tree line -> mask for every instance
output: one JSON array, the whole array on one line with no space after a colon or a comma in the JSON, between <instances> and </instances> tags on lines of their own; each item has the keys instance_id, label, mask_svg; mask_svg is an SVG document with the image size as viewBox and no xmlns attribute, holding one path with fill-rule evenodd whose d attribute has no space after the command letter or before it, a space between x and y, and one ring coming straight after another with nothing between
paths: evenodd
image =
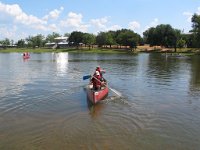
<instances>
[{"instance_id":1,"label":"tree line","mask_svg":"<svg viewBox=\"0 0 200 150\"><path fill-rule=\"evenodd\" d=\"M115 31L100 32L96 35L90 33L86 33L78 31L74 31L71 33L65 33L63 36L67 36L68 40L69 46L75 46L78 48L80 44L84 44L90 48L94 45L98 45L100 47L107 46L112 47L112 45L123 46L127 46L131 49L135 49L138 45L149 44L152 46L159 46L169 48L174 48L176 52L176 47L180 48L184 47L195 48L200 48L200 15L194 14L191 19L192 25L192 30L187 34L182 33L179 29L174 29L171 25L167 24L162 24L155 26L157 27L152 27L143 32L143 37L133 31L129 29L123 29ZM54 38L62 36L59 34L54 32L46 36L39 34L35 36L30 36L24 39L21 39L14 43L14 41L7 38L1 41L0 42L1 45L11 45L15 44L19 48L32 47L32 48L39 47L45 47L45 44L55 42Z\"/></svg>"}]
</instances>

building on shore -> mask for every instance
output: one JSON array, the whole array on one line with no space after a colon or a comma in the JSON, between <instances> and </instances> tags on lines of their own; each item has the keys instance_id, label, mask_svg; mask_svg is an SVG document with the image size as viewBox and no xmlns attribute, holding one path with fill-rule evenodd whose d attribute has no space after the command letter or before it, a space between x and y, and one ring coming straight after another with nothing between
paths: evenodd
<instances>
[{"instance_id":1,"label":"building on shore","mask_svg":"<svg viewBox=\"0 0 200 150\"><path fill-rule=\"evenodd\" d=\"M54 48L52 49L61 48L65 48L69 46L68 43L67 39L68 41L68 37L65 37L61 36L63 37L58 37L54 38L54 42L51 43L49 42L44 45L48 48Z\"/></svg>"}]
</instances>

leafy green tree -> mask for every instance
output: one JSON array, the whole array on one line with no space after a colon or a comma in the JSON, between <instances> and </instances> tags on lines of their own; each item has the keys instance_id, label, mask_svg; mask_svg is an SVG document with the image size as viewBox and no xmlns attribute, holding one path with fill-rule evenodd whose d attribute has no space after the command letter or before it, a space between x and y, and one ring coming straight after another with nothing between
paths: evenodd
<instances>
[{"instance_id":1,"label":"leafy green tree","mask_svg":"<svg viewBox=\"0 0 200 150\"><path fill-rule=\"evenodd\" d=\"M46 38L46 42L50 42L51 43L56 41L54 40L57 36L58 37L62 36L58 33L53 32L52 34L48 34Z\"/></svg>"},{"instance_id":2,"label":"leafy green tree","mask_svg":"<svg viewBox=\"0 0 200 150\"><path fill-rule=\"evenodd\" d=\"M39 34L36 36L28 36L30 37L26 38L27 44L28 42L28 47L33 47L31 48L39 47L43 47L45 43L45 39L43 35Z\"/></svg>"},{"instance_id":3,"label":"leafy green tree","mask_svg":"<svg viewBox=\"0 0 200 150\"><path fill-rule=\"evenodd\" d=\"M162 24L157 26L155 27L157 28L150 28L146 31L143 33L145 41L152 46L154 45L158 45L166 47L174 47L176 52L176 47L178 39L179 41L180 35L180 30L176 29L174 29L170 26L172 25L167 24L167 25Z\"/></svg>"},{"instance_id":4,"label":"leafy green tree","mask_svg":"<svg viewBox=\"0 0 200 150\"><path fill-rule=\"evenodd\" d=\"M177 46L178 48L182 48L186 45L186 41L181 38L181 40L180 38L177 42Z\"/></svg>"},{"instance_id":5,"label":"leafy green tree","mask_svg":"<svg viewBox=\"0 0 200 150\"><path fill-rule=\"evenodd\" d=\"M106 33L105 32L101 32L97 35L96 39L96 43L97 43L99 47L103 47L101 46L106 45Z\"/></svg>"},{"instance_id":6,"label":"leafy green tree","mask_svg":"<svg viewBox=\"0 0 200 150\"><path fill-rule=\"evenodd\" d=\"M65 33L64 35L65 37L69 37L70 35L70 33Z\"/></svg>"},{"instance_id":7,"label":"leafy green tree","mask_svg":"<svg viewBox=\"0 0 200 150\"><path fill-rule=\"evenodd\" d=\"M111 49L111 46L116 43L113 36L113 31L108 31L110 32L101 32L97 35L96 39L96 43L101 47L104 45L109 45Z\"/></svg>"},{"instance_id":8,"label":"leafy green tree","mask_svg":"<svg viewBox=\"0 0 200 150\"><path fill-rule=\"evenodd\" d=\"M92 47L90 46L95 44L96 37L95 36L95 35L87 33L84 33L83 38L83 42L85 45L89 45L89 49Z\"/></svg>"},{"instance_id":9,"label":"leafy green tree","mask_svg":"<svg viewBox=\"0 0 200 150\"><path fill-rule=\"evenodd\" d=\"M78 49L79 47L79 46L82 42L83 44L83 37L84 33L79 31L75 31L71 33L68 39L69 43L72 45L77 46Z\"/></svg>"},{"instance_id":10,"label":"leafy green tree","mask_svg":"<svg viewBox=\"0 0 200 150\"><path fill-rule=\"evenodd\" d=\"M192 41L193 39L193 45L194 47L198 47L199 49L200 45L200 41L199 43L200 39L200 15L194 14L192 17L191 22L192 20L192 32L191 30L193 37Z\"/></svg>"},{"instance_id":11,"label":"leafy green tree","mask_svg":"<svg viewBox=\"0 0 200 150\"><path fill-rule=\"evenodd\" d=\"M185 40L186 43L185 44L187 47L192 48L193 46L193 35L190 33L185 34L187 33L182 34L184 33L181 34L181 39Z\"/></svg>"},{"instance_id":12,"label":"leafy green tree","mask_svg":"<svg viewBox=\"0 0 200 150\"><path fill-rule=\"evenodd\" d=\"M5 38L5 39L1 41L1 43L3 46L7 46L10 45L10 40L7 38Z\"/></svg>"},{"instance_id":13,"label":"leafy green tree","mask_svg":"<svg viewBox=\"0 0 200 150\"><path fill-rule=\"evenodd\" d=\"M144 42L150 44L150 46L156 45L156 41L158 41L154 38L156 38L155 32L155 28L153 27L150 28L144 32L143 31L143 36Z\"/></svg>"},{"instance_id":14,"label":"leafy green tree","mask_svg":"<svg viewBox=\"0 0 200 150\"><path fill-rule=\"evenodd\" d=\"M171 42L170 45L171 43L174 48L176 53L177 50L176 47L177 49L177 42L180 40L181 36L181 31L177 29L173 29L173 32L171 34Z\"/></svg>"},{"instance_id":15,"label":"leafy green tree","mask_svg":"<svg viewBox=\"0 0 200 150\"><path fill-rule=\"evenodd\" d=\"M33 44L33 37L29 36L25 39L27 43L28 48L29 47L34 47Z\"/></svg>"},{"instance_id":16,"label":"leafy green tree","mask_svg":"<svg viewBox=\"0 0 200 150\"><path fill-rule=\"evenodd\" d=\"M13 45L14 45L14 40L10 40L10 44Z\"/></svg>"},{"instance_id":17,"label":"leafy green tree","mask_svg":"<svg viewBox=\"0 0 200 150\"><path fill-rule=\"evenodd\" d=\"M130 46L131 49L135 48L133 49L135 49L139 43L141 39L140 35L139 35L135 33L131 30L125 29L121 29L123 30L118 30L117 33L116 41L119 45L126 46Z\"/></svg>"},{"instance_id":18,"label":"leafy green tree","mask_svg":"<svg viewBox=\"0 0 200 150\"><path fill-rule=\"evenodd\" d=\"M107 32L106 33L106 45L110 45L110 49L112 45L116 44L116 42L114 38L114 31L109 31Z\"/></svg>"},{"instance_id":19,"label":"leafy green tree","mask_svg":"<svg viewBox=\"0 0 200 150\"><path fill-rule=\"evenodd\" d=\"M18 40L17 45L17 47L22 48L26 47L25 46L25 40L21 39L22 40Z\"/></svg>"}]
</instances>

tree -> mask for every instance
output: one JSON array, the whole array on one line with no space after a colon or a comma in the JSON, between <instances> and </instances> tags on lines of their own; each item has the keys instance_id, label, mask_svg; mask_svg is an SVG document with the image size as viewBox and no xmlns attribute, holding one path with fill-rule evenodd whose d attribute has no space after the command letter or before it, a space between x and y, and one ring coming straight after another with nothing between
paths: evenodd
<instances>
[{"instance_id":1,"label":"tree","mask_svg":"<svg viewBox=\"0 0 200 150\"><path fill-rule=\"evenodd\" d=\"M193 45L194 47L198 47L199 49L200 45L200 41L199 43L200 39L200 15L194 14L192 17L191 22L192 20L192 28L191 32L192 32L193 37L192 41L193 39Z\"/></svg>"},{"instance_id":2,"label":"tree","mask_svg":"<svg viewBox=\"0 0 200 150\"><path fill-rule=\"evenodd\" d=\"M181 38L181 40L180 38L177 42L177 46L178 48L182 48L186 45L186 41Z\"/></svg>"},{"instance_id":3,"label":"tree","mask_svg":"<svg viewBox=\"0 0 200 150\"><path fill-rule=\"evenodd\" d=\"M135 33L131 30L125 29L121 29L123 30L118 30L117 33L116 42L120 45L126 46L130 46L131 50L133 48L135 49L139 43L140 39L141 39L140 35L139 35Z\"/></svg>"},{"instance_id":4,"label":"tree","mask_svg":"<svg viewBox=\"0 0 200 150\"><path fill-rule=\"evenodd\" d=\"M84 33L83 32L75 31L71 33L68 39L68 40L71 45L77 46L78 49L79 47L79 46L82 42L83 44L83 37Z\"/></svg>"},{"instance_id":5,"label":"tree","mask_svg":"<svg viewBox=\"0 0 200 150\"><path fill-rule=\"evenodd\" d=\"M27 44L28 42L28 47L33 47L31 48L39 47L43 47L45 43L45 41L44 36L40 34L36 35L38 36L28 36L30 37L26 38Z\"/></svg>"},{"instance_id":6,"label":"tree","mask_svg":"<svg viewBox=\"0 0 200 150\"><path fill-rule=\"evenodd\" d=\"M146 31L143 34L146 41L147 42L152 46L154 45L158 45L166 47L174 47L176 52L176 47L178 39L179 41L180 35L180 30L176 29L174 29L170 26L172 25L167 24L167 25L162 24L157 26L155 27L157 28L150 28Z\"/></svg>"},{"instance_id":7,"label":"tree","mask_svg":"<svg viewBox=\"0 0 200 150\"><path fill-rule=\"evenodd\" d=\"M188 48L192 48L193 46L193 35L189 33L185 34L187 33L182 34L184 33L181 34L181 39L185 40L186 43L185 44Z\"/></svg>"},{"instance_id":8,"label":"tree","mask_svg":"<svg viewBox=\"0 0 200 150\"><path fill-rule=\"evenodd\" d=\"M65 37L69 37L70 35L70 33L65 33L64 35Z\"/></svg>"},{"instance_id":9,"label":"tree","mask_svg":"<svg viewBox=\"0 0 200 150\"><path fill-rule=\"evenodd\" d=\"M171 43L175 50L176 53L177 43L179 41L181 37L181 31L177 29L173 29L173 32L171 34Z\"/></svg>"},{"instance_id":10,"label":"tree","mask_svg":"<svg viewBox=\"0 0 200 150\"><path fill-rule=\"evenodd\" d=\"M144 32L143 33L144 38L143 36L143 38L145 43L146 43L150 44L150 46L156 45L156 41L158 41L154 38L156 38L155 31L155 29L156 28L152 27L150 28Z\"/></svg>"},{"instance_id":11,"label":"tree","mask_svg":"<svg viewBox=\"0 0 200 150\"><path fill-rule=\"evenodd\" d=\"M104 45L109 45L111 49L112 45L116 43L113 36L113 31L108 31L110 32L101 32L97 35L96 39L96 43L101 47Z\"/></svg>"},{"instance_id":12,"label":"tree","mask_svg":"<svg viewBox=\"0 0 200 150\"><path fill-rule=\"evenodd\" d=\"M114 38L114 31L108 31L106 34L106 45L110 45L110 49L112 45L116 44L116 42Z\"/></svg>"},{"instance_id":13,"label":"tree","mask_svg":"<svg viewBox=\"0 0 200 150\"><path fill-rule=\"evenodd\" d=\"M10 45L10 40L7 38L5 38L5 39L1 41L1 43L3 46L7 46Z\"/></svg>"},{"instance_id":14,"label":"tree","mask_svg":"<svg viewBox=\"0 0 200 150\"><path fill-rule=\"evenodd\" d=\"M97 43L99 47L101 47L106 44L106 33L105 32L101 32L97 35L96 39L96 43Z\"/></svg>"},{"instance_id":15,"label":"tree","mask_svg":"<svg viewBox=\"0 0 200 150\"><path fill-rule=\"evenodd\" d=\"M53 32L52 34L48 34L46 38L46 42L50 42L51 43L56 41L54 40L56 37L60 37L60 34L58 33Z\"/></svg>"},{"instance_id":16,"label":"tree","mask_svg":"<svg viewBox=\"0 0 200 150\"><path fill-rule=\"evenodd\" d=\"M25 40L21 39L22 40L18 40L17 45L17 47L22 48L26 47L25 46Z\"/></svg>"},{"instance_id":17,"label":"tree","mask_svg":"<svg viewBox=\"0 0 200 150\"><path fill-rule=\"evenodd\" d=\"M93 46L95 43L95 39L96 41L95 37L96 39L95 35L87 33L84 33L83 38L83 42L85 45L89 45L89 50L92 44Z\"/></svg>"}]
</instances>

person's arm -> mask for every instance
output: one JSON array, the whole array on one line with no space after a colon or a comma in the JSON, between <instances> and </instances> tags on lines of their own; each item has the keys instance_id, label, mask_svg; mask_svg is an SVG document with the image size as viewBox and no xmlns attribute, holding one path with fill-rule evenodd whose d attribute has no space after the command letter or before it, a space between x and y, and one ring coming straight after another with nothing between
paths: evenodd
<instances>
[{"instance_id":1,"label":"person's arm","mask_svg":"<svg viewBox=\"0 0 200 150\"><path fill-rule=\"evenodd\" d=\"M106 73L106 71L105 70L101 70L101 73Z\"/></svg>"}]
</instances>

